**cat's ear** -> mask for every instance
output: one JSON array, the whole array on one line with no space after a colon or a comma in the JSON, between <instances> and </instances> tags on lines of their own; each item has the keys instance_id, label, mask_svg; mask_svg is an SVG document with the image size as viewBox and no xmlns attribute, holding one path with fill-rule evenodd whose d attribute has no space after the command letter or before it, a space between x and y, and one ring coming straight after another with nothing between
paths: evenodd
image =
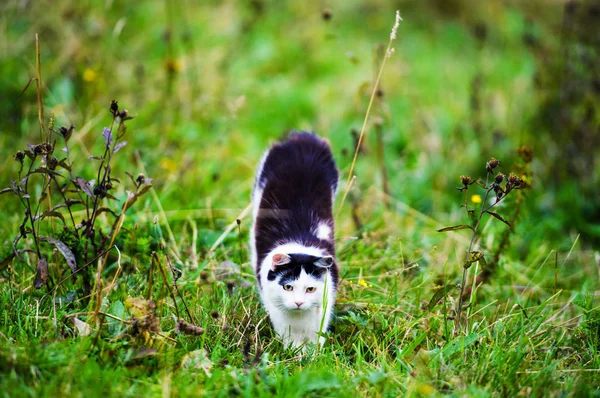
<instances>
[{"instance_id":1,"label":"cat's ear","mask_svg":"<svg viewBox=\"0 0 600 398\"><path fill-rule=\"evenodd\" d=\"M323 268L330 268L333 264L333 257L331 256L324 256L322 257L321 257L314 262L315 266Z\"/></svg>"},{"instance_id":2,"label":"cat's ear","mask_svg":"<svg viewBox=\"0 0 600 398\"><path fill-rule=\"evenodd\" d=\"M272 269L274 270L279 266L287 264L291 262L291 257L286 254L282 253L277 253L279 254L274 254L272 260Z\"/></svg>"}]
</instances>

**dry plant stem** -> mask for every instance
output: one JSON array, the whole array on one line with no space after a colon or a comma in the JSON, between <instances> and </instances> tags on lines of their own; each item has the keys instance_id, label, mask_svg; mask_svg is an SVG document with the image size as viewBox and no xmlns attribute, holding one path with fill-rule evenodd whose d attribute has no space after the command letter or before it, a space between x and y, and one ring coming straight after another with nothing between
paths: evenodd
<instances>
[{"instance_id":1,"label":"dry plant stem","mask_svg":"<svg viewBox=\"0 0 600 398\"><path fill-rule=\"evenodd\" d=\"M384 194L384 204L389 210L390 204L386 197L390 196L390 192L388 180L388 175L384 157L383 132L383 127L380 125L376 125L377 149L377 156L380 164L380 168L382 179L382 187Z\"/></svg>"},{"instance_id":2,"label":"dry plant stem","mask_svg":"<svg viewBox=\"0 0 600 398\"><path fill-rule=\"evenodd\" d=\"M224 231L214 243L209 250L207 256L210 260L213 257L214 253L217 248L229 234L237 225L237 221L243 219L250 212L252 208L252 204L250 202L246 207L238 216L233 222L229 224L227 228Z\"/></svg>"},{"instance_id":3,"label":"dry plant stem","mask_svg":"<svg viewBox=\"0 0 600 398\"><path fill-rule=\"evenodd\" d=\"M175 308L176 314L178 320L181 319L180 313L177 305L176 298L170 286L166 272L160 261L156 252L152 252L152 261L156 261L157 265L160 270L164 280L166 286L173 301L173 303Z\"/></svg>"},{"instance_id":4,"label":"dry plant stem","mask_svg":"<svg viewBox=\"0 0 600 398\"><path fill-rule=\"evenodd\" d=\"M472 247L474 243L477 232L479 226L484 213L496 204L497 202L489 207L485 211L484 209L487 199L492 188L487 188L485 196L482 202L481 209L478 219L476 224L469 244L466 252L465 265L469 259ZM456 333L460 327L464 292L469 268L463 266L463 274L461 284L461 290L459 296L456 321L457 327L455 331ZM486 177L486 182L485 186L488 187L489 172ZM466 199L465 200L465 205L467 206ZM467 213L468 217L468 206L467 209Z\"/></svg>"},{"instance_id":5,"label":"dry plant stem","mask_svg":"<svg viewBox=\"0 0 600 398\"><path fill-rule=\"evenodd\" d=\"M164 222L165 227L166 227L170 243L171 243L170 248L175 255L178 261L181 261L182 257L175 239L174 235L170 226L168 217L167 217L159 197L155 188L154 187L150 189L151 195L159 210L160 215ZM138 150L135 153L136 162L140 167L143 173L147 175L144 164Z\"/></svg>"},{"instance_id":6,"label":"dry plant stem","mask_svg":"<svg viewBox=\"0 0 600 398\"><path fill-rule=\"evenodd\" d=\"M31 201L28 192L28 186L30 174L35 160L31 160L29 168L27 172L24 192L28 197L24 198L20 195L21 200L26 209L26 215L31 225L32 231L31 231L34 239L34 243L36 248L36 252L38 256L38 261L42 258L37 236L35 229L34 221L31 209Z\"/></svg>"},{"instance_id":7,"label":"dry plant stem","mask_svg":"<svg viewBox=\"0 0 600 398\"><path fill-rule=\"evenodd\" d=\"M71 181L74 180L73 174L72 173L72 166L73 164L70 159L70 150L69 148L67 139L65 137L64 141L66 150L67 163L69 167L71 170L67 170L69 171L69 177ZM77 193L82 203L84 202L84 198L80 190L76 190ZM88 219L90 218L89 210L89 207L85 206L87 220ZM70 205L68 205L69 210L71 213L70 206ZM65 203L67 203L66 200Z\"/></svg>"},{"instance_id":8,"label":"dry plant stem","mask_svg":"<svg viewBox=\"0 0 600 398\"><path fill-rule=\"evenodd\" d=\"M102 312L100 312L100 315L119 321L125 324L130 324L133 322L131 321L122 319L114 315L108 313ZM67 319L75 317L84 316L88 316L94 314L91 312L79 312L75 313L64 315L64 319Z\"/></svg>"},{"instance_id":9,"label":"dry plant stem","mask_svg":"<svg viewBox=\"0 0 600 398\"><path fill-rule=\"evenodd\" d=\"M42 142L49 142L49 137L45 137L44 131L43 120L42 92L43 82L42 84L41 63L40 55L39 38L37 32L35 36L36 38L36 86L37 98L38 112L38 116L40 127L40 133Z\"/></svg>"},{"instance_id":10,"label":"dry plant stem","mask_svg":"<svg viewBox=\"0 0 600 398\"><path fill-rule=\"evenodd\" d=\"M512 229L505 230L503 234L497 249L494 254L492 260L488 262L486 267L483 269L477 282L482 283L488 280L490 276L494 273L496 268L499 261L500 256L504 249L509 243L511 230L514 229L516 222L519 216L523 199L520 194L517 198L516 208L512 218L510 222Z\"/></svg>"},{"instance_id":11,"label":"dry plant stem","mask_svg":"<svg viewBox=\"0 0 600 398\"><path fill-rule=\"evenodd\" d=\"M395 38L395 30L397 27L399 15L397 13L397 19L391 36L386 49L385 55L383 59L372 91L367 109L354 154L347 180L345 189L339 206L335 218L337 220L349 191L351 181L354 171L355 164L356 162L366 128L370 113L383 72L387 59L391 53L392 43Z\"/></svg>"},{"instance_id":12,"label":"dry plant stem","mask_svg":"<svg viewBox=\"0 0 600 398\"><path fill-rule=\"evenodd\" d=\"M101 290L99 286L101 282L101 273L105 266L106 262L108 258L109 250L107 250L103 255L104 257L100 263L99 261L98 272L96 278L96 313L99 313L100 308L101 304ZM125 212L127 209L127 199L122 207L121 213L118 218L114 225L115 225L109 246L111 248L113 247L115 240L122 226L125 216Z\"/></svg>"},{"instance_id":13,"label":"dry plant stem","mask_svg":"<svg viewBox=\"0 0 600 398\"><path fill-rule=\"evenodd\" d=\"M111 154L110 146L107 146L104 153L100 166L99 166L96 184L102 184L108 175L108 171L110 166ZM97 215L97 211L101 198L97 194L94 199L94 204L89 225L88 224L88 228L93 229L94 225ZM115 141L113 145L116 145L118 138L118 134L123 123L121 120L117 128L117 134L114 141ZM116 117L114 115L113 118L110 129L112 135L113 130ZM104 164L106 160L106 167ZM104 170L104 174L102 174L103 169ZM103 178L101 180L101 173ZM93 243L93 236L92 241Z\"/></svg>"},{"instance_id":14,"label":"dry plant stem","mask_svg":"<svg viewBox=\"0 0 600 398\"><path fill-rule=\"evenodd\" d=\"M178 295L181 301L188 316L189 322L193 324L193 319L185 301L178 287L176 280L174 278L173 284L174 288ZM169 265L170 268L173 268L171 261L168 255L166 253L165 256L166 260Z\"/></svg>"},{"instance_id":15,"label":"dry plant stem","mask_svg":"<svg viewBox=\"0 0 600 398\"><path fill-rule=\"evenodd\" d=\"M53 178L54 181L57 189L61 196L64 202L64 203L68 205L66 206L70 216L73 226L73 231L79 240L79 235L70 206L68 203L67 199L64 194L56 178Z\"/></svg>"},{"instance_id":16,"label":"dry plant stem","mask_svg":"<svg viewBox=\"0 0 600 398\"><path fill-rule=\"evenodd\" d=\"M38 117L40 128L40 134L42 142L49 143L50 141L50 130L47 135L45 133L43 119L44 121L43 96L43 84L39 40L37 32L35 36L36 38L36 90L38 113ZM48 211L52 207L51 203L50 186L49 188L51 176L49 175L45 178L49 179L45 189L47 195ZM38 222L38 229L40 224ZM38 230L38 236L39 234L39 228ZM52 220L51 225L53 226Z\"/></svg>"},{"instance_id":17,"label":"dry plant stem","mask_svg":"<svg viewBox=\"0 0 600 398\"><path fill-rule=\"evenodd\" d=\"M110 247L103 252L99 254L94 258L90 261L81 267L79 267L76 271L72 273L68 276L59 281L54 287L39 300L40 304L42 302L44 298L48 296L55 290L63 283L69 279L74 275L86 268L101 257L103 256L111 250L112 250L113 246L111 245Z\"/></svg>"}]
</instances>

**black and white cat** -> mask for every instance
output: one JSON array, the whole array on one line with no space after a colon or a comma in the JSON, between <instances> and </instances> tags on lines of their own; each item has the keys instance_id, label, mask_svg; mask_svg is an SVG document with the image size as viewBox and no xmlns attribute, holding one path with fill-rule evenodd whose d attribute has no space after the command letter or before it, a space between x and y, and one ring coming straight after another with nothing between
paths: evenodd
<instances>
[{"instance_id":1,"label":"black and white cat","mask_svg":"<svg viewBox=\"0 0 600 398\"><path fill-rule=\"evenodd\" d=\"M339 275L335 259L333 205L338 179L338 172L328 143L314 134L294 132L284 141L273 146L267 151L258 167L252 196L253 206L253 224L250 234L252 258L261 298L274 328L286 345L299 346L306 342L316 342L320 332L326 332L332 315Z\"/></svg>"}]
</instances>

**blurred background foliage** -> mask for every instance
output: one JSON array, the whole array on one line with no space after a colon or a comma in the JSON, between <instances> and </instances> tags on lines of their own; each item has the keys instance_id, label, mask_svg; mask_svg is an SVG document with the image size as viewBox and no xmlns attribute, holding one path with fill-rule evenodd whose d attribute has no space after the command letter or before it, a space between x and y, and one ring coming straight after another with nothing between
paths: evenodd
<instances>
[{"instance_id":1,"label":"blurred background foliage","mask_svg":"<svg viewBox=\"0 0 600 398\"><path fill-rule=\"evenodd\" d=\"M11 159L20 148L41 143L35 82L25 89L36 73L36 33L40 37L45 125L75 126L69 145L75 173L87 180L96 179L97 161L89 158L104 152L102 130L112 122L108 107L113 98L135 118L127 123L126 145L112 161L113 176L124 181L110 190L118 200L102 202L118 211L131 187L124 172L152 177L153 189L131 208L116 242L121 258L112 253L100 278L111 283L95 301L124 325L112 322L100 334L75 341L70 336L90 334L93 317L74 325L72 317L85 317L89 296L68 282L34 291L35 256L21 262L9 258L24 212L15 194L0 196L0 280L6 288L0 296L0 377L7 390L39 395L102 389L123 395L166 392L240 394L245 384L247 395L272 393L306 395L331 388L331 396L387 395L433 392L475 395L501 391L503 396L589 395L597 387L599 316L597 304L600 236L600 34L600 0L335 0L303 1L248 0L156 1L94 0L2 0L0 8L0 190L18 178L19 163ZM256 164L267 146L293 129L312 130L330 140L344 183L397 8L403 18L385 68L355 170L356 181L336 225L338 261L343 271L336 308L336 329L324 354L315 360L286 353L274 337L256 293L246 251L247 217L213 253L209 249L249 203ZM485 163L492 157L502 160L501 173L517 172L531 187L508 197L494 208L514 225L513 231L491 217L483 222L474 249L484 251L488 263L471 267L473 280L484 281L469 306L473 334L451 341L451 313L455 292L437 306L440 288L461 281L463 250L470 241L463 231L440 234L435 229L466 223L460 175L485 178ZM167 279L156 283L153 252L168 254L182 274L178 283L192 314L188 320L206 329L201 338L176 331L177 300L168 296ZM141 338L128 302L143 297L156 303L152 317L169 338ZM183 371L169 373L198 351L214 361L214 373ZM68 267L55 251L49 261L51 279L68 278ZM526 169L517 148L532 147L533 160ZM483 197L475 183L466 198L472 206ZM42 180L37 178L30 191L34 200L42 197ZM49 219L41 229L57 232ZM99 225L110 225L103 212ZM57 139L57 157L64 143ZM19 246L33 246L30 237Z\"/></svg>"},{"instance_id":2,"label":"blurred background foliage","mask_svg":"<svg viewBox=\"0 0 600 398\"><path fill-rule=\"evenodd\" d=\"M35 73L35 33L40 37L46 120L54 113L57 126L74 124L75 150L81 151L83 161L98 148L102 127L109 123L106 108L113 98L137 117L130 123L128 155L114 167L137 174L143 167L153 179L169 221L176 223L181 210L214 209L214 218L196 217L208 229L219 230L248 204L255 164L267 145L291 129L313 130L331 140L342 174L348 170L355 140L351 131L360 128L383 49L397 8L403 17L393 55L386 68L356 172L358 197L367 197L383 185L377 163L374 124L380 124L391 196L441 223L456 214L458 175L482 176L483 164L491 155L501 159L508 173L517 160L516 148L526 144L534 149L532 188L528 192L526 221L517 225L522 257L536 241L563 251L578 233L588 246L600 243L599 156L600 36L600 0L489 1L451 0L408 1L358 0L300 2L259 0L231 1L122 1L118 0L54 1L6 0L0 6L0 142L0 185L7 186L19 167L10 160L16 150L40 139L34 84L22 92ZM16 199L3 200L3 216L12 221L0 224L0 237L12 236L21 216ZM366 228L376 228L378 204L362 215ZM146 207L156 212L155 204L147 198ZM350 217L345 217L342 230L348 230Z\"/></svg>"}]
</instances>

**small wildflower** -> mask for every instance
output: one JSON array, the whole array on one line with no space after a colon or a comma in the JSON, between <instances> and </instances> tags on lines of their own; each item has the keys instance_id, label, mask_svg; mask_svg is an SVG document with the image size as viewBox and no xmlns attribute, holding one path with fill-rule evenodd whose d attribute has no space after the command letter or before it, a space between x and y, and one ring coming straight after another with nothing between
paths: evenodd
<instances>
[{"instance_id":1,"label":"small wildflower","mask_svg":"<svg viewBox=\"0 0 600 398\"><path fill-rule=\"evenodd\" d=\"M175 161L170 158L165 157L161 159L159 163L160 167L167 171L167 172L172 173L176 172L178 169L178 165Z\"/></svg>"},{"instance_id":2,"label":"small wildflower","mask_svg":"<svg viewBox=\"0 0 600 398\"><path fill-rule=\"evenodd\" d=\"M104 126L102 134L105 140L105 144L106 148L109 148L112 142L112 130Z\"/></svg>"},{"instance_id":3,"label":"small wildflower","mask_svg":"<svg viewBox=\"0 0 600 398\"><path fill-rule=\"evenodd\" d=\"M478 204L482 202L482 199L480 195L476 194L471 196L471 201L474 203Z\"/></svg>"},{"instance_id":4,"label":"small wildflower","mask_svg":"<svg viewBox=\"0 0 600 398\"><path fill-rule=\"evenodd\" d=\"M93 188L93 193L95 196L99 196L100 198L104 198L106 195L106 190L102 185L98 185Z\"/></svg>"},{"instance_id":5,"label":"small wildflower","mask_svg":"<svg viewBox=\"0 0 600 398\"><path fill-rule=\"evenodd\" d=\"M368 285L364 279L359 279L358 284L363 287L368 287Z\"/></svg>"},{"instance_id":6,"label":"small wildflower","mask_svg":"<svg viewBox=\"0 0 600 398\"><path fill-rule=\"evenodd\" d=\"M136 182L140 185L144 183L146 179L144 174L142 173L138 174L138 175L136 179Z\"/></svg>"},{"instance_id":7,"label":"small wildflower","mask_svg":"<svg viewBox=\"0 0 600 398\"><path fill-rule=\"evenodd\" d=\"M505 192L499 184L500 183L494 182L492 185L492 189L493 189L496 195L497 201L499 201L505 194ZM508 188L508 183L507 185L507 190Z\"/></svg>"},{"instance_id":8,"label":"small wildflower","mask_svg":"<svg viewBox=\"0 0 600 398\"><path fill-rule=\"evenodd\" d=\"M134 117L129 115L127 110L125 109L123 109L119 111L117 115L120 119L124 121L134 119L132 118Z\"/></svg>"},{"instance_id":9,"label":"small wildflower","mask_svg":"<svg viewBox=\"0 0 600 398\"><path fill-rule=\"evenodd\" d=\"M461 175L460 177L461 183L464 185L461 187L457 187L458 190L461 191L467 190L469 185L473 184L476 180L473 179L469 176Z\"/></svg>"},{"instance_id":10,"label":"small wildflower","mask_svg":"<svg viewBox=\"0 0 600 398\"><path fill-rule=\"evenodd\" d=\"M500 173L498 173L495 178L495 182L499 184L500 183L504 180L505 176L504 174Z\"/></svg>"},{"instance_id":11,"label":"small wildflower","mask_svg":"<svg viewBox=\"0 0 600 398\"><path fill-rule=\"evenodd\" d=\"M110 111L115 117L117 113L117 112L119 108L118 105L118 101L114 100L112 100L110 106Z\"/></svg>"},{"instance_id":12,"label":"small wildflower","mask_svg":"<svg viewBox=\"0 0 600 398\"><path fill-rule=\"evenodd\" d=\"M83 73L83 80L87 82L93 82L95 79L96 81L96 72L90 68L86 68L84 72Z\"/></svg>"},{"instance_id":13,"label":"small wildflower","mask_svg":"<svg viewBox=\"0 0 600 398\"><path fill-rule=\"evenodd\" d=\"M173 74L180 72L182 69L182 63L178 60L168 59L165 64L165 69L168 73Z\"/></svg>"},{"instance_id":14,"label":"small wildflower","mask_svg":"<svg viewBox=\"0 0 600 398\"><path fill-rule=\"evenodd\" d=\"M33 151L35 155L39 155L43 153L44 153L44 147L41 143L41 145L36 145L33 147Z\"/></svg>"},{"instance_id":15,"label":"small wildflower","mask_svg":"<svg viewBox=\"0 0 600 398\"><path fill-rule=\"evenodd\" d=\"M14 159L22 163L25 157L25 153L24 152L19 150L14 156Z\"/></svg>"},{"instance_id":16,"label":"small wildflower","mask_svg":"<svg viewBox=\"0 0 600 398\"><path fill-rule=\"evenodd\" d=\"M533 159L533 151L530 147L526 146L522 146L517 149L518 154L525 163L530 163Z\"/></svg>"},{"instance_id":17,"label":"small wildflower","mask_svg":"<svg viewBox=\"0 0 600 398\"><path fill-rule=\"evenodd\" d=\"M486 163L486 169L488 172L489 173L493 173L493 171L496 167L500 165L500 161L492 157L489 162Z\"/></svg>"},{"instance_id":18,"label":"small wildflower","mask_svg":"<svg viewBox=\"0 0 600 398\"><path fill-rule=\"evenodd\" d=\"M69 141L67 140L71 137L74 127L72 124L69 128L63 126L59 128L59 132L63 137L65 141Z\"/></svg>"},{"instance_id":19,"label":"small wildflower","mask_svg":"<svg viewBox=\"0 0 600 398\"><path fill-rule=\"evenodd\" d=\"M47 165L50 170L55 170L57 165L58 165L58 159L54 156L47 158Z\"/></svg>"},{"instance_id":20,"label":"small wildflower","mask_svg":"<svg viewBox=\"0 0 600 398\"><path fill-rule=\"evenodd\" d=\"M517 177L514 173L510 173L508 179L506 188L507 190L514 189L521 189L525 188L526 184L523 179Z\"/></svg>"}]
</instances>

